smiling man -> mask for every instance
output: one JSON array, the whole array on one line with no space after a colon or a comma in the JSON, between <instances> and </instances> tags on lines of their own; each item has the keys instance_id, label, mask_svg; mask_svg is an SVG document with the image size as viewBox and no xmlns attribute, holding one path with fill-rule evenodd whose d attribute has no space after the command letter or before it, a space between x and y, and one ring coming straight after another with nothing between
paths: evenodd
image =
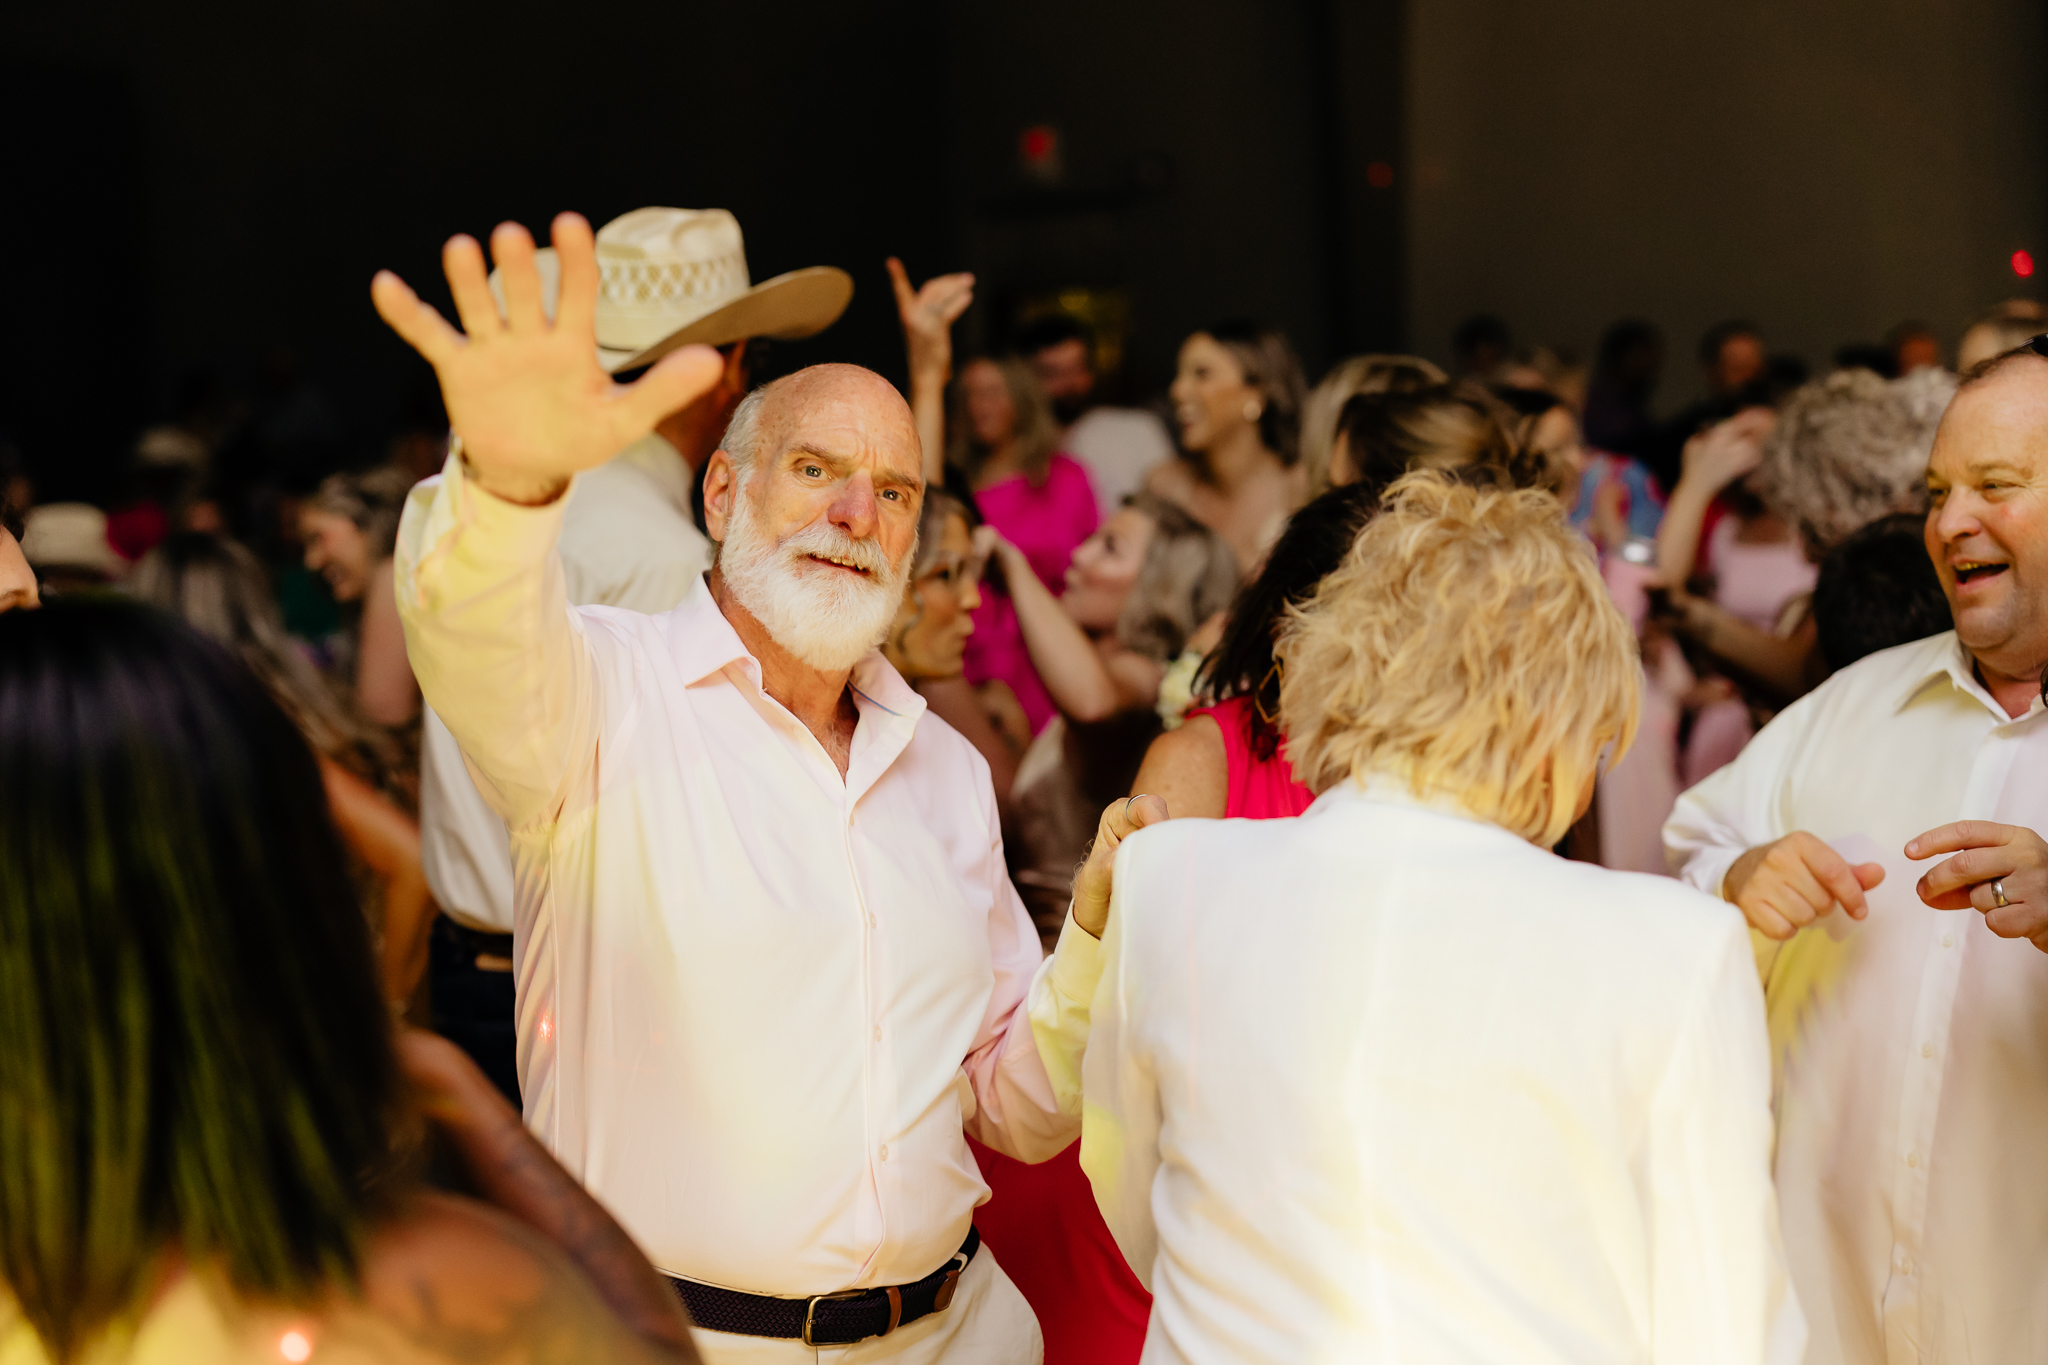
<instances>
[{"instance_id":1,"label":"smiling man","mask_svg":"<svg viewBox=\"0 0 2048 1365\"><path fill-rule=\"evenodd\" d=\"M2048 1127L2048 956L2022 940L2039 916L2015 912L2004 890L2016 836L2048 819L2048 726L2040 694L2048 653L2048 349L2041 339L1969 375L1943 418L1928 465L1927 546L1951 606L1956 630L1872 655L1844 670L1770 723L1736 761L1682 797L1664 835L1685 880L1734 902L1755 933L1777 1057L1777 1177L1788 1259L1811 1329L1809 1364L2036 1359L2048 1334L2048 1169L2017 1157ZM1921 876L1913 860L1958 853Z\"/></svg>"},{"instance_id":2,"label":"smiling man","mask_svg":"<svg viewBox=\"0 0 2048 1365\"><path fill-rule=\"evenodd\" d=\"M815 366L754 392L741 403L706 471L706 522L719 547L714 568L680 605L662 614L569 605L557 543L570 484L718 379L719 357L699 346L676 352L626 388L598 368L589 322L597 278L588 225L568 214L555 222L561 297L554 323L544 316L530 237L511 224L493 234L505 315L492 303L477 242L454 238L444 258L464 336L387 273L372 288L380 313L436 366L459 444L441 477L416 489L399 534L397 589L414 669L510 832L517 891L520 1077L529 1125L625 1224L690 1307L708 1361L814 1361L818 1346L866 1342L844 1360L1027 1362L1039 1357L1032 1313L971 1231L971 1211L985 1192L962 1128L1004 1153L1042 1161L1071 1142L1079 1123L1061 1115L1033 1030L1071 1051L1099 970L1096 939L1076 929L1041 970L1037 937L1007 877L986 763L935 717L875 649L901 601L923 494L920 442L907 405L879 376L853 366Z\"/></svg>"}]
</instances>

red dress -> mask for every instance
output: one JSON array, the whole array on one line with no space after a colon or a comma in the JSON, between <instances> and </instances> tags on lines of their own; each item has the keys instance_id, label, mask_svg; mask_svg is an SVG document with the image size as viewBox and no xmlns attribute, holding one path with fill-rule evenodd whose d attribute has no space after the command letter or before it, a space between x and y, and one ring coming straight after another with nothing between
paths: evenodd
<instances>
[{"instance_id":1,"label":"red dress","mask_svg":"<svg viewBox=\"0 0 2048 1365\"><path fill-rule=\"evenodd\" d=\"M1227 757L1228 782L1224 818L1266 819L1299 816L1313 803L1316 794L1295 779L1282 741L1270 758L1259 759L1252 746L1253 698L1242 695L1189 713L1187 718L1208 714L1220 728Z\"/></svg>"},{"instance_id":2,"label":"red dress","mask_svg":"<svg viewBox=\"0 0 2048 1365\"><path fill-rule=\"evenodd\" d=\"M1045 1365L1135 1365L1141 1355L1152 1299L1124 1261L1095 1204L1091 1188L1079 1164L1078 1141L1048 1163L1027 1166L968 1139L992 1198L976 1210L975 1223L997 1260L1035 1310L1045 1340ZM1251 747L1250 698L1235 698L1192 714L1210 714L1222 730L1229 772L1225 817L1278 818L1297 816L1314 801L1314 793L1294 779L1282 745L1271 759L1259 760Z\"/></svg>"}]
</instances>

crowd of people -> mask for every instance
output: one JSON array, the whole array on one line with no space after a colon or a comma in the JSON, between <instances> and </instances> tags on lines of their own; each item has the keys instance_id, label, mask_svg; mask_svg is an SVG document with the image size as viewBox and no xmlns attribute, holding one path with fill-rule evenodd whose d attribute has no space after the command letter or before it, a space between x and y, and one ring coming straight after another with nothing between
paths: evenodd
<instances>
[{"instance_id":1,"label":"crowd of people","mask_svg":"<svg viewBox=\"0 0 2048 1365\"><path fill-rule=\"evenodd\" d=\"M2048 728L2048 311L2012 300L1945 345L1915 323L1814 373L1737 320L1701 339L1702 400L1658 416L1659 330L1620 321L1586 367L1480 316L1458 329L1449 368L1405 354L1343 358L1313 385L1284 334L1230 318L1188 335L1158 409L1107 403L1090 329L1062 312L1025 318L1003 350L955 356L974 277L888 268L905 342L906 391L850 364L769 376L772 344L827 332L852 296L846 272L818 266L754 284L730 213L647 207L593 230L564 214L545 248L514 224L445 248L454 325L385 273L372 302L439 380L378 466L335 472L307 453L304 396L272 405L262 470L199 402L144 436L115 506L38 502L24 463L0 448L0 1361L4 1362L595 1360L1785 1362L2022 1361L2048 1341L2048 1195L2020 1155L2048 1091L2048 842Z\"/></svg>"}]
</instances>

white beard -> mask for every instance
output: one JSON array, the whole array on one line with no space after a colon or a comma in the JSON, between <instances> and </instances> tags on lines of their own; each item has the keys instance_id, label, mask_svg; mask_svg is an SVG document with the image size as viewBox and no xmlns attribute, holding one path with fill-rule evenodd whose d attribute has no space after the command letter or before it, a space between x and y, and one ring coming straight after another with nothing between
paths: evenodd
<instances>
[{"instance_id":1,"label":"white beard","mask_svg":"<svg viewBox=\"0 0 2048 1365\"><path fill-rule=\"evenodd\" d=\"M916 554L914 545L901 564L891 566L876 540L856 540L829 523L813 523L778 544L771 541L759 523L750 491L742 484L736 493L716 562L735 599L762 624L776 643L807 665L828 673L847 670L880 644L902 601L906 570ZM868 570L864 578L814 564L813 555L841 558Z\"/></svg>"}]
</instances>

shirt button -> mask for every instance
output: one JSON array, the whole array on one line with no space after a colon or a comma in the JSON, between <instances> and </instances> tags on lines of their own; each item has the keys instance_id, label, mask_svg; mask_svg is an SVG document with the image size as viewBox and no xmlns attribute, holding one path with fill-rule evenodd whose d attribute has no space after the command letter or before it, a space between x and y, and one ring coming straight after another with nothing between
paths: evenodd
<instances>
[{"instance_id":1,"label":"shirt button","mask_svg":"<svg viewBox=\"0 0 2048 1365\"><path fill-rule=\"evenodd\" d=\"M1916 1151L1907 1153L1905 1160L1909 1168L1917 1168L1920 1163L1919 1155Z\"/></svg>"},{"instance_id":2,"label":"shirt button","mask_svg":"<svg viewBox=\"0 0 2048 1365\"><path fill-rule=\"evenodd\" d=\"M1898 1269L1901 1274L1911 1276L1914 1271L1914 1264L1911 1258L1902 1255L1899 1260L1899 1264Z\"/></svg>"},{"instance_id":3,"label":"shirt button","mask_svg":"<svg viewBox=\"0 0 2048 1365\"><path fill-rule=\"evenodd\" d=\"M887 1144L882 1144L879 1150L879 1156L882 1161L887 1162L889 1151Z\"/></svg>"},{"instance_id":4,"label":"shirt button","mask_svg":"<svg viewBox=\"0 0 2048 1365\"><path fill-rule=\"evenodd\" d=\"M1934 1055L1934 1046L1930 1043L1924 1043L1921 1047L1920 1052L1922 1057L1931 1059Z\"/></svg>"},{"instance_id":5,"label":"shirt button","mask_svg":"<svg viewBox=\"0 0 2048 1365\"><path fill-rule=\"evenodd\" d=\"M1953 947L1953 933L1945 932L1942 937L1941 942L1944 948Z\"/></svg>"},{"instance_id":6,"label":"shirt button","mask_svg":"<svg viewBox=\"0 0 2048 1365\"><path fill-rule=\"evenodd\" d=\"M882 1039L882 1030L880 1026L876 1026L873 1030L873 1039L878 1042Z\"/></svg>"}]
</instances>

